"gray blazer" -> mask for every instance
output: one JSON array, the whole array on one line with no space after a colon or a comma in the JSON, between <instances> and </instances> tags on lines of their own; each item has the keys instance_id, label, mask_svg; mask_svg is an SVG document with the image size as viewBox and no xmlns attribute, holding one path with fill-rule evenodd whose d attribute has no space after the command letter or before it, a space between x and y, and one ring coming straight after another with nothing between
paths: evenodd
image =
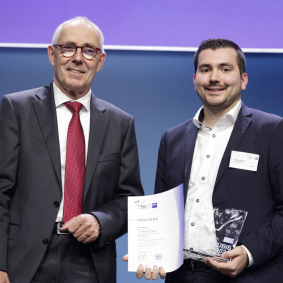
<instances>
[{"instance_id":1,"label":"gray blazer","mask_svg":"<svg viewBox=\"0 0 283 283\"><path fill-rule=\"evenodd\" d=\"M30 282L38 267L46 250L48 239L50 238L59 207L55 202L60 202L62 197L60 153L56 113L52 83L47 86L4 96L0 104L0 270L8 271L11 283L16 282L26 283ZM90 244L93 258L98 277L100 282L116 282L116 254L115 239L127 232L127 196L142 195L143 191L140 179L138 155L133 117L107 102L99 99L92 94L89 143L85 178L83 208L83 213L92 213L97 217L101 225L101 234L97 241Z\"/></svg>"}]
</instances>

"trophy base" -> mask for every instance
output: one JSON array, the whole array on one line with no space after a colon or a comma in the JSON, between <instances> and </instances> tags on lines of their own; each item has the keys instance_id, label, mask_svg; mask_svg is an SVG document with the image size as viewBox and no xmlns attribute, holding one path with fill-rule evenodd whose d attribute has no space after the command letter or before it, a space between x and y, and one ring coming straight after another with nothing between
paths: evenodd
<instances>
[{"instance_id":1,"label":"trophy base","mask_svg":"<svg viewBox=\"0 0 283 283\"><path fill-rule=\"evenodd\" d=\"M218 256L209 254L202 253L191 250L183 249L186 260L187 258L204 262L204 258L210 257L211 258L215 261L219 263L225 263L231 261L228 259L224 259Z\"/></svg>"}]
</instances>

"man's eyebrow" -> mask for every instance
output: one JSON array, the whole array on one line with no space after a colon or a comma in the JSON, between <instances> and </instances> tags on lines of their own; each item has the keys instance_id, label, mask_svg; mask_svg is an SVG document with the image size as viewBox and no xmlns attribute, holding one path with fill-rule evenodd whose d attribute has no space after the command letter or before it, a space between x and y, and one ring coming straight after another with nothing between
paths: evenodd
<instances>
[{"instance_id":1,"label":"man's eyebrow","mask_svg":"<svg viewBox=\"0 0 283 283\"><path fill-rule=\"evenodd\" d=\"M224 67L222 66L227 66L233 69L234 69L234 65L230 63L226 62L224 62L218 65L219 66ZM211 65L209 64L200 64L198 68L200 69L206 67L211 67Z\"/></svg>"},{"instance_id":2,"label":"man's eyebrow","mask_svg":"<svg viewBox=\"0 0 283 283\"><path fill-rule=\"evenodd\" d=\"M201 66L200 64L198 68L200 69L204 67L211 67L211 65L209 64L201 64Z\"/></svg>"},{"instance_id":3,"label":"man's eyebrow","mask_svg":"<svg viewBox=\"0 0 283 283\"><path fill-rule=\"evenodd\" d=\"M86 43L81 46L86 47L92 47L93 49L94 45ZM76 45L75 42L68 41L64 44L69 44Z\"/></svg>"},{"instance_id":4,"label":"man's eyebrow","mask_svg":"<svg viewBox=\"0 0 283 283\"><path fill-rule=\"evenodd\" d=\"M68 41L64 44L71 44L75 45L75 43L70 41Z\"/></svg>"},{"instance_id":5,"label":"man's eyebrow","mask_svg":"<svg viewBox=\"0 0 283 283\"><path fill-rule=\"evenodd\" d=\"M86 43L82 46L88 47L92 47L93 49L94 45Z\"/></svg>"},{"instance_id":6,"label":"man's eyebrow","mask_svg":"<svg viewBox=\"0 0 283 283\"><path fill-rule=\"evenodd\" d=\"M219 64L219 66L227 66L233 69L234 69L234 65L230 63L226 62Z\"/></svg>"}]
</instances>

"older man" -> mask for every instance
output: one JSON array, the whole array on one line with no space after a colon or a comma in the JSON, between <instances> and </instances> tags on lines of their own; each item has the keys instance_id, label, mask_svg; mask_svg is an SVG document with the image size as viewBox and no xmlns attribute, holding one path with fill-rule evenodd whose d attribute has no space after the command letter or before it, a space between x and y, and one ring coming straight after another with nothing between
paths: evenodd
<instances>
[{"instance_id":1,"label":"older man","mask_svg":"<svg viewBox=\"0 0 283 283\"><path fill-rule=\"evenodd\" d=\"M54 68L54 82L44 87L3 96L0 107L0 276L0 282L22 283L35 282L116 282L116 254L115 239L127 232L127 196L143 194L140 178L138 156L133 117L114 106L98 98L91 93L91 84L95 75L103 66L106 56L103 47L103 35L99 28L87 19L79 17L63 23L56 29L52 44L48 48L49 61Z\"/></svg>"},{"instance_id":2,"label":"older man","mask_svg":"<svg viewBox=\"0 0 283 283\"><path fill-rule=\"evenodd\" d=\"M225 258L232 260L227 263L218 263L209 258L202 262L189 259L184 260L184 264L177 270L166 275L166 282L195 283L203 282L212 283L225 282L250 283L282 282L283 274L282 268L283 264L282 248L283 244L283 121L281 117L249 108L241 102L241 92L246 89L248 81L245 58L244 54L236 43L222 38L203 41L195 55L194 63L195 67L194 82L196 91L201 100L203 105L196 113L195 117L165 132L161 140L158 159L155 188L155 193L163 192L183 183L186 202L185 207L185 249L197 250L195 232L198 220L197 211L211 210L215 207L220 209L237 208L247 211L248 215L236 248L221 255ZM150 268L146 268L145 277L155 279L159 275L156 267L152 275ZM143 277L143 268L139 267L137 277ZM253 157L253 168L244 165L250 162ZM160 268L160 274L163 279L166 273Z\"/></svg>"}]
</instances>

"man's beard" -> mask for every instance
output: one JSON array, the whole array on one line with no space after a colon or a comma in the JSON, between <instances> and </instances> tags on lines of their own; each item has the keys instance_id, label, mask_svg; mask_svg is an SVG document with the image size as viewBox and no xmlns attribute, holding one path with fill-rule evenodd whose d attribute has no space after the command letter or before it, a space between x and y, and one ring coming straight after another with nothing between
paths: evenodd
<instances>
[{"instance_id":1,"label":"man's beard","mask_svg":"<svg viewBox=\"0 0 283 283\"><path fill-rule=\"evenodd\" d=\"M218 103L212 104L207 101L205 96L202 97L197 91L199 97L204 105L208 108L211 112L216 113L222 112L224 110L230 107L230 106L234 104L234 102L239 100L241 96L241 89L239 92L226 98L224 101Z\"/></svg>"}]
</instances>

